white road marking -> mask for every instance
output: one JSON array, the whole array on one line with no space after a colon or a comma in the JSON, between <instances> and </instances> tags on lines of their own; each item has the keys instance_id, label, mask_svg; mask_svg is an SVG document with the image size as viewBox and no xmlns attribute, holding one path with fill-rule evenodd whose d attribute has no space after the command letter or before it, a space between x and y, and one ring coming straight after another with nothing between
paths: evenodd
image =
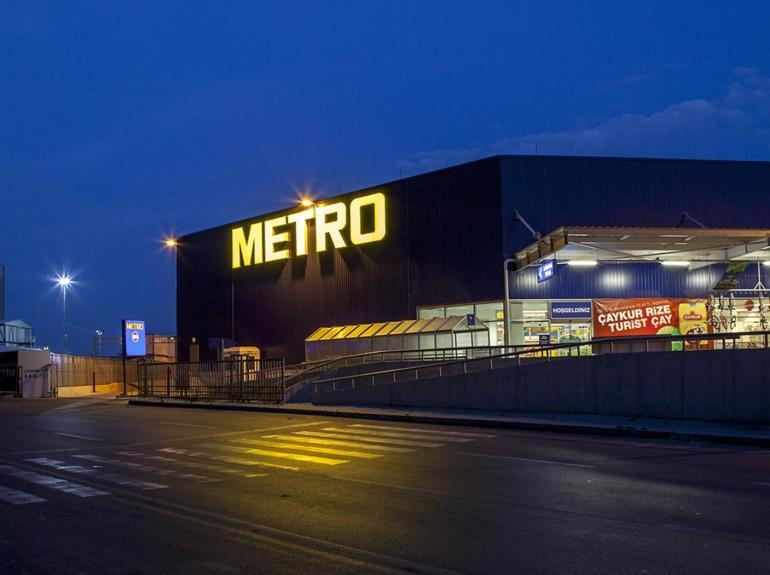
<instances>
[{"instance_id":1,"label":"white road marking","mask_svg":"<svg viewBox=\"0 0 770 575\"><path fill-rule=\"evenodd\" d=\"M68 473L88 475L97 479L123 486L134 487L145 491L159 489L167 488L167 485L134 479L116 474L99 472L95 469L77 465L68 465L63 461L41 457L28 459L26 461L42 466L51 468Z\"/></svg>"},{"instance_id":2,"label":"white road marking","mask_svg":"<svg viewBox=\"0 0 770 575\"><path fill-rule=\"evenodd\" d=\"M421 428L394 426L386 426L362 424L353 424L351 427L382 430L387 431L418 433L435 434L476 438L494 438L498 436L496 435L451 431L447 431Z\"/></svg>"},{"instance_id":3,"label":"white road marking","mask_svg":"<svg viewBox=\"0 0 770 575\"><path fill-rule=\"evenodd\" d=\"M415 451L414 449L394 447L370 444L352 441L345 441L307 437L299 437L295 435L266 435L265 438L270 439L277 439L305 443L320 445L347 447L351 447L369 450L396 453L411 453Z\"/></svg>"},{"instance_id":4,"label":"white road marking","mask_svg":"<svg viewBox=\"0 0 770 575\"><path fill-rule=\"evenodd\" d=\"M770 482L765 482L755 481L749 482L754 485L766 487L770 487Z\"/></svg>"},{"instance_id":5,"label":"white road marking","mask_svg":"<svg viewBox=\"0 0 770 575\"><path fill-rule=\"evenodd\" d=\"M216 427L207 425L195 424L184 423L167 421L161 421L160 424L166 425L177 426L197 428L201 428L216 429Z\"/></svg>"},{"instance_id":6,"label":"white road marking","mask_svg":"<svg viewBox=\"0 0 770 575\"><path fill-rule=\"evenodd\" d=\"M184 467L194 468L217 472L225 474L237 475L248 478L261 477L269 475L264 473L247 473L237 469L214 464L210 464L192 461L187 461L174 458L157 455L146 454L140 452L124 451L117 454L132 457L138 457L149 460L172 464Z\"/></svg>"},{"instance_id":7,"label":"white road marking","mask_svg":"<svg viewBox=\"0 0 770 575\"><path fill-rule=\"evenodd\" d=\"M331 447L312 445L304 445L294 442L290 442L262 439L255 439L241 438L239 439L230 439L231 442L260 447L264 447L293 450L319 454L324 455L332 455L365 459L372 459L384 457L383 453L375 453L345 449L341 449L337 447Z\"/></svg>"},{"instance_id":8,"label":"white road marking","mask_svg":"<svg viewBox=\"0 0 770 575\"><path fill-rule=\"evenodd\" d=\"M100 490L74 482L29 471L28 471L5 465L0 465L0 471L10 476L37 484L46 487L83 498L97 496L108 495L109 492Z\"/></svg>"},{"instance_id":9,"label":"white road marking","mask_svg":"<svg viewBox=\"0 0 770 575\"><path fill-rule=\"evenodd\" d=\"M71 456L73 457L101 464L133 469L139 471L147 472L163 476L171 476L203 483L208 483L221 481L221 479L207 477L195 474L183 473L170 469L165 469L132 462L109 458L91 454L80 454Z\"/></svg>"},{"instance_id":10,"label":"white road marking","mask_svg":"<svg viewBox=\"0 0 770 575\"><path fill-rule=\"evenodd\" d=\"M293 471L300 471L299 467L277 464L253 459L239 458L184 449L171 447L157 449L158 451L186 456L199 458L245 466L251 466L271 468Z\"/></svg>"},{"instance_id":11,"label":"white road marking","mask_svg":"<svg viewBox=\"0 0 770 575\"><path fill-rule=\"evenodd\" d=\"M551 460L546 460L520 457L492 455L475 453L459 452L456 454L468 456L486 458L519 461L527 463L534 463L566 466L582 468L596 468L596 465L583 464L566 462Z\"/></svg>"},{"instance_id":12,"label":"white road marking","mask_svg":"<svg viewBox=\"0 0 770 575\"><path fill-rule=\"evenodd\" d=\"M442 447L444 444L418 441L412 441L392 439L364 437L353 434L330 433L322 432L302 431L294 433L297 435L327 438L333 439L350 440L375 443L381 443L391 445L398 445L414 447Z\"/></svg>"},{"instance_id":13,"label":"white road marking","mask_svg":"<svg viewBox=\"0 0 770 575\"><path fill-rule=\"evenodd\" d=\"M313 463L332 466L350 462L347 460L312 455L308 455L258 448L253 448L239 447L230 445L205 443L200 445L200 447L208 448L233 452L245 455L256 455L269 458L287 459L289 460Z\"/></svg>"},{"instance_id":14,"label":"white road marking","mask_svg":"<svg viewBox=\"0 0 770 575\"><path fill-rule=\"evenodd\" d=\"M79 439L91 441L103 442L104 440L97 438L96 438L85 436L74 434L65 433L61 432L57 432L56 435L66 437Z\"/></svg>"},{"instance_id":15,"label":"white road marking","mask_svg":"<svg viewBox=\"0 0 770 575\"><path fill-rule=\"evenodd\" d=\"M339 428L334 427L330 428L324 428L323 431L337 432L379 437L400 438L406 439L427 440L431 440L455 443L467 443L473 441L473 439L467 438L448 437L433 435L417 435L405 433L377 431L360 429L349 427Z\"/></svg>"},{"instance_id":16,"label":"white road marking","mask_svg":"<svg viewBox=\"0 0 770 575\"><path fill-rule=\"evenodd\" d=\"M35 495L8 487L0 485L0 500L13 505L20 505L44 502L47 500Z\"/></svg>"}]
</instances>

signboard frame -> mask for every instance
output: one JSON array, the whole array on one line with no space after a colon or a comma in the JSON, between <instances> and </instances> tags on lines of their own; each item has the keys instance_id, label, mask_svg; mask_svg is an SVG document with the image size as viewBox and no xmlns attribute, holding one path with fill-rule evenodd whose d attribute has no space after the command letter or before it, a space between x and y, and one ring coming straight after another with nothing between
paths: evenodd
<instances>
[{"instance_id":1,"label":"signboard frame","mask_svg":"<svg viewBox=\"0 0 770 575\"><path fill-rule=\"evenodd\" d=\"M536 274L537 282L541 283L548 280L553 278L556 273L556 259L552 259L542 263L537 267Z\"/></svg>"}]
</instances>

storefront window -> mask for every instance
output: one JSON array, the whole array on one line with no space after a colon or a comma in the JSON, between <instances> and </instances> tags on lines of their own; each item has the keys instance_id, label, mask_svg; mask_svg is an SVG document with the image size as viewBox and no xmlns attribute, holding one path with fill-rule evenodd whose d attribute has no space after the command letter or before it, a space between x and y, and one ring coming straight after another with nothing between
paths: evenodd
<instances>
[{"instance_id":1,"label":"storefront window","mask_svg":"<svg viewBox=\"0 0 770 575\"><path fill-rule=\"evenodd\" d=\"M551 300L510 301L510 321L511 345L539 346L545 343L572 343L591 340L592 331L590 318L564 320L552 319L549 314ZM489 345L494 346L504 345L503 303L502 301L446 306L426 307L418 309L418 318L459 316L473 314L489 327ZM589 353L587 348L580 353Z\"/></svg>"},{"instance_id":2,"label":"storefront window","mask_svg":"<svg viewBox=\"0 0 770 575\"><path fill-rule=\"evenodd\" d=\"M442 305L441 307L426 307L418 309L418 319L428 319L438 317L446 317L445 309Z\"/></svg>"}]
</instances>

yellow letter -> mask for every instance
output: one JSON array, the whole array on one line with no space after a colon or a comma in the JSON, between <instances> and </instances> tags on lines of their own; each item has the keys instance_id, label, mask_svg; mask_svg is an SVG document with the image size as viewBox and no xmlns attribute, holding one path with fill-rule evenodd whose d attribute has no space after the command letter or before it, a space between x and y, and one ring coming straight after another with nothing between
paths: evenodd
<instances>
[{"instance_id":1,"label":"yellow letter","mask_svg":"<svg viewBox=\"0 0 770 575\"><path fill-rule=\"evenodd\" d=\"M275 228L279 226L286 225L287 216L281 216L273 219L268 220L264 223L265 235L265 261L268 262L289 258L289 249L275 250L275 245L279 243L289 242L289 232L274 233Z\"/></svg>"},{"instance_id":2,"label":"yellow letter","mask_svg":"<svg viewBox=\"0 0 770 575\"><path fill-rule=\"evenodd\" d=\"M374 242L381 240L386 236L386 207L385 196L381 193L375 193L354 199L350 204L350 236L353 244L362 244ZM368 205L372 205L374 210L374 226L371 232L364 233L361 231L362 225L361 211L363 207Z\"/></svg>"},{"instance_id":3,"label":"yellow letter","mask_svg":"<svg viewBox=\"0 0 770 575\"><path fill-rule=\"evenodd\" d=\"M346 226L346 211L344 203L338 202L331 205L316 207L316 248L318 252L326 251L327 247L326 242L326 236L329 235L332 241L333 247L338 248L347 247L340 232ZM329 223L326 218L328 214L335 214L337 218Z\"/></svg>"},{"instance_id":4,"label":"yellow letter","mask_svg":"<svg viewBox=\"0 0 770 575\"><path fill-rule=\"evenodd\" d=\"M250 226L247 240L244 234L244 227L236 228L232 229L232 265L233 269L241 267L241 262L245 266L262 263L262 223L255 223Z\"/></svg>"},{"instance_id":5,"label":"yellow letter","mask_svg":"<svg viewBox=\"0 0 770 575\"><path fill-rule=\"evenodd\" d=\"M287 215L287 222L290 224L295 224L295 256L308 255L308 220L312 219L314 215L314 210L312 207L309 209Z\"/></svg>"}]
</instances>

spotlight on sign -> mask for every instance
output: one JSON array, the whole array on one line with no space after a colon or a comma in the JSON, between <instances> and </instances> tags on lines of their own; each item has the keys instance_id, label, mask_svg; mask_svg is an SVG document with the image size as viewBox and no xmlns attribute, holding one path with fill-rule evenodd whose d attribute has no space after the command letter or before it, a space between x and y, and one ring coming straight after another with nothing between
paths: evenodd
<instances>
[{"instance_id":1,"label":"spotlight on sign","mask_svg":"<svg viewBox=\"0 0 770 575\"><path fill-rule=\"evenodd\" d=\"M570 260L566 262L569 266L576 267L594 267L598 265L598 262L595 260Z\"/></svg>"}]
</instances>

